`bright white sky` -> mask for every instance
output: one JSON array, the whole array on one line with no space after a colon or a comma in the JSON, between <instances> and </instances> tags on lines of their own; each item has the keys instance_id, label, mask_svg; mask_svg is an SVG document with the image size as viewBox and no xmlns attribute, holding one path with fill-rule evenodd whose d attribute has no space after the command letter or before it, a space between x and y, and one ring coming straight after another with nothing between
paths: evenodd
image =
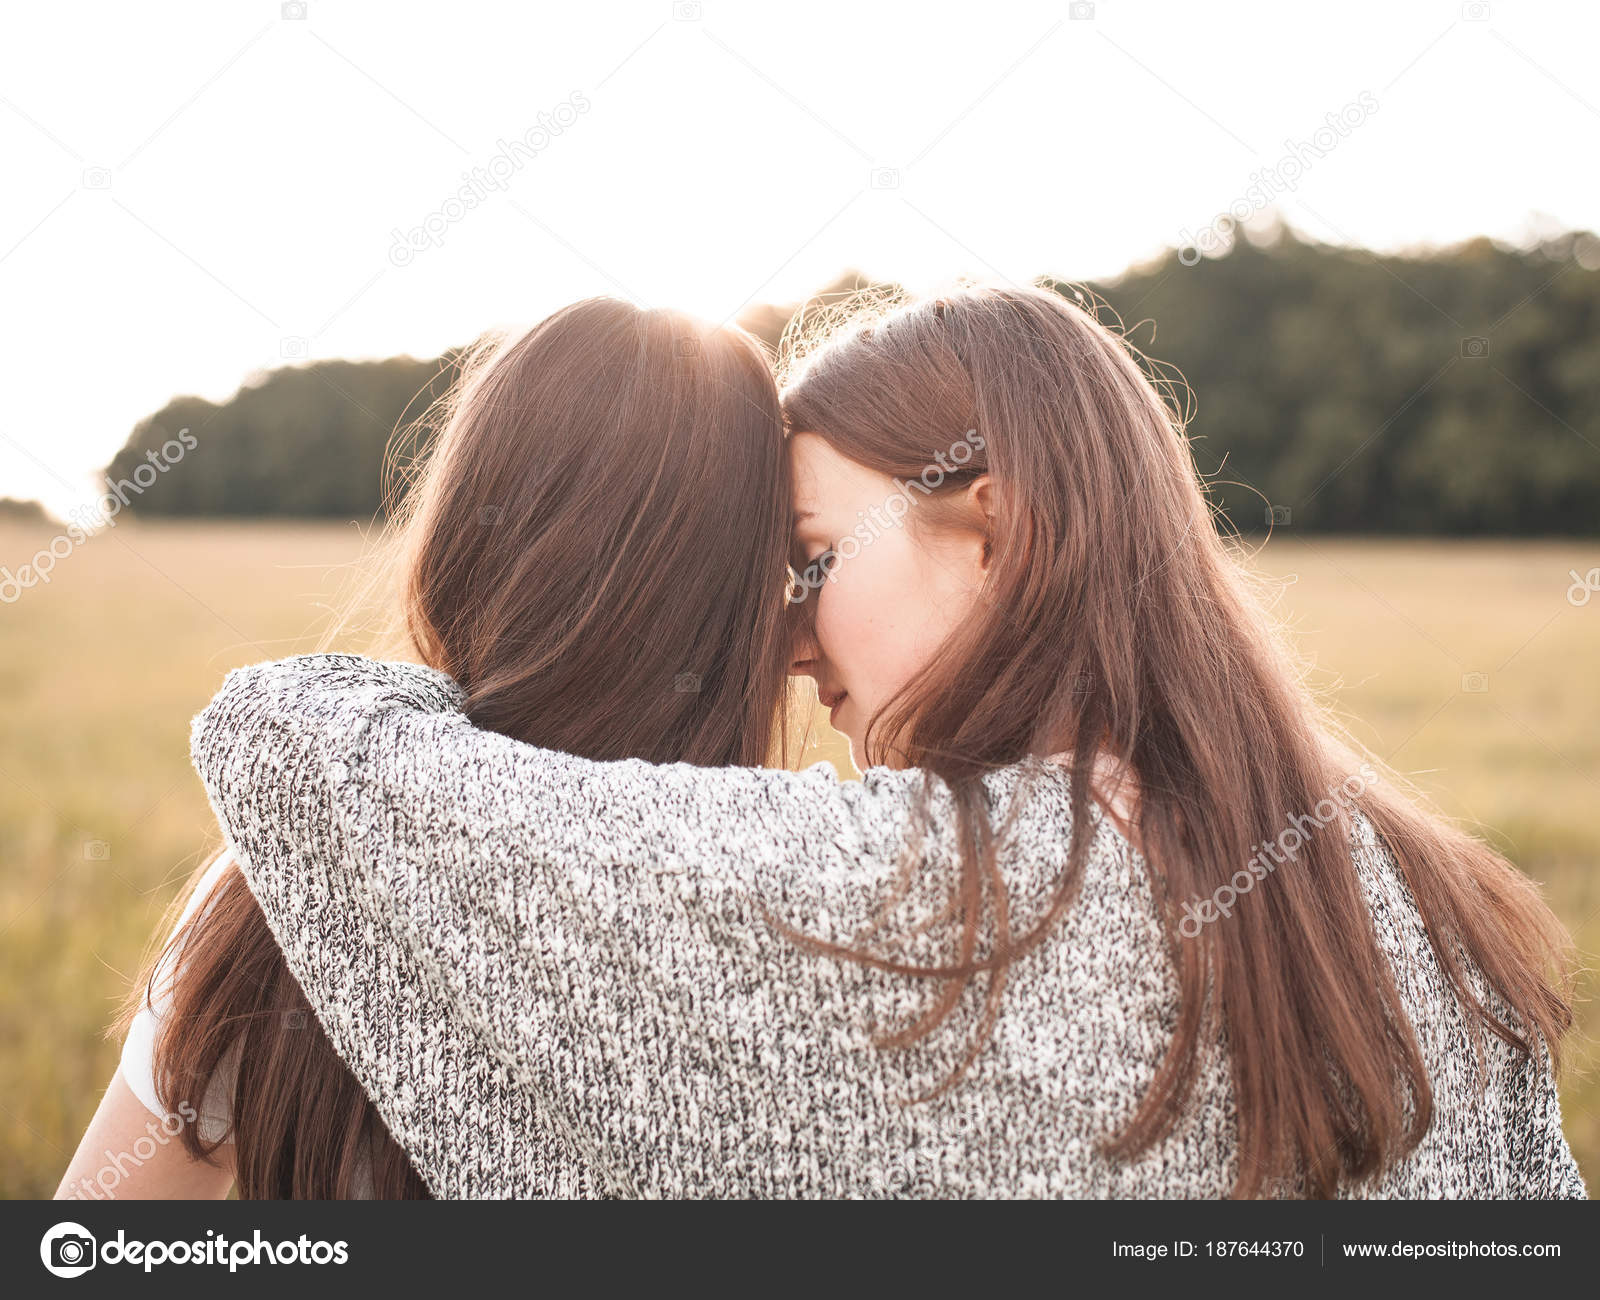
<instances>
[{"instance_id":1,"label":"bright white sky","mask_svg":"<svg viewBox=\"0 0 1600 1300\"><path fill-rule=\"evenodd\" d=\"M724 319L750 301L790 301L851 266L925 288L957 275L1101 277L1157 254L1243 196L1253 177L1367 91L1379 108L1302 177L1277 211L1314 237L1390 249L1488 234L1519 241L1547 225L1600 229L1600 92L1592 74L1600 7L1584 3L1175 3L1099 0L1092 18L1072 20L1069 3L734 3L349 3L309 0L304 20L283 19L280 2L106 2L8 5L0 54L0 349L0 495L38 496L60 512L80 500L136 422L182 391L224 399L250 370L304 356L429 355L493 326L526 323L578 297L607 292ZM588 109L404 267L391 261L392 232L417 226L499 150L577 93ZM897 186L873 186L875 168L897 172Z\"/></svg>"}]
</instances>

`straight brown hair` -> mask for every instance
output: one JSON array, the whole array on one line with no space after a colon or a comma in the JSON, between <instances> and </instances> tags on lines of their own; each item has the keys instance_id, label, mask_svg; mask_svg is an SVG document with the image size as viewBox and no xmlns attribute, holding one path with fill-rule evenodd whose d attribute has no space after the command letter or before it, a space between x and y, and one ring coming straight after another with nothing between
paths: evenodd
<instances>
[{"instance_id":1,"label":"straight brown hair","mask_svg":"<svg viewBox=\"0 0 1600 1300\"><path fill-rule=\"evenodd\" d=\"M712 765L758 765L781 753L788 664L784 598L791 511L789 470L770 359L757 341L738 329L709 327L679 313L595 298L563 309L515 341L478 347L441 412L431 453L395 467L401 610L412 652L462 685L476 724L528 742L597 759L638 758ZM239 1053L231 1110L238 1194L244 1198L346 1198L354 1194L364 1154L378 1198L427 1197L425 1186L317 1021L235 864L192 920L173 936L172 1007L154 1052L157 1090L168 1109L200 1102L230 1049ZM181 1138L191 1158L211 1159L217 1147L189 1124ZM158 953L125 1010L124 1025L148 996Z\"/></svg>"},{"instance_id":2,"label":"straight brown hair","mask_svg":"<svg viewBox=\"0 0 1600 1300\"><path fill-rule=\"evenodd\" d=\"M1132 772L1139 794L1132 833L1147 859L1181 993L1171 1043L1131 1122L1106 1148L1129 1156L1155 1145L1182 1115L1207 1040L1224 1026L1239 1122L1238 1197L1291 1189L1323 1197L1378 1170L1420 1141L1432 1119L1429 1076L1375 933L1351 852L1352 817L1331 795L1364 762L1387 775L1354 800L1399 863L1444 973L1478 1025L1527 1055L1556 1050L1570 1023L1570 941L1534 886L1491 847L1450 824L1351 739L1319 701L1241 564L1219 534L1177 410L1121 337L1059 293L1038 288L976 287L910 303L875 302L798 327L785 343L783 406L790 431L816 433L848 459L910 483L963 440L970 454L911 515L912 528L940 519L939 502L986 473L994 483L993 560L973 614L867 727L867 761L920 767L951 785L965 848L951 913L961 924L954 961L938 967L911 967L844 944L812 947L931 982L939 989L926 1013L883 1045L913 1043L947 1019L970 981L987 976L984 1018L948 1089L971 1067L995 1021L1010 963L1045 941L1073 900L1089 844L1090 775L1101 752ZM1025 933L1012 934L1003 871L1003 829L990 826L980 776L999 767L1070 752L1073 824L1070 855L1045 917ZM1327 801L1337 814L1225 919L1182 933L1184 905L1228 887L1260 847ZM977 956L987 916L987 956Z\"/></svg>"}]
</instances>

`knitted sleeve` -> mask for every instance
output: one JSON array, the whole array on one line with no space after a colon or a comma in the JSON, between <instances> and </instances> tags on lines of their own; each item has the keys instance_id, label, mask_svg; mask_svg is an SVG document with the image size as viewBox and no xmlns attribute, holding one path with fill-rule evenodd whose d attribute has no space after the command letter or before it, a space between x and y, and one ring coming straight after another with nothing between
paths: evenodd
<instances>
[{"instance_id":1,"label":"knitted sleeve","mask_svg":"<svg viewBox=\"0 0 1600 1300\"><path fill-rule=\"evenodd\" d=\"M810 952L783 930L842 944L870 930L902 864L923 775L876 769L847 784L822 765L803 772L591 761L538 749L471 726L452 680L425 668L329 654L236 670L192 728L192 754L227 838L309 997L331 1020L359 1016L360 1032L335 1037L370 1089L382 1086L410 1045L381 1041L386 1019L372 1009L400 992L370 987L371 945L398 943L416 963L451 1040L475 1039L530 1090L535 1106L603 1187L624 1195L845 1189L861 1177L861 1153L848 1154L863 1131L903 1138L941 1112L902 1104L936 1086L962 1058L960 1032L918 1051L884 1054L872 1034L905 1027L927 1004L928 985ZM955 855L949 792L935 783L910 906L926 920L947 901ZM1087 1087L1097 1043L1087 1038L1081 1078L1059 1060L1067 1086ZM952 1022L970 1027L981 1008L981 984ZM951 956L927 945L895 956L928 962Z\"/></svg>"}]
</instances>

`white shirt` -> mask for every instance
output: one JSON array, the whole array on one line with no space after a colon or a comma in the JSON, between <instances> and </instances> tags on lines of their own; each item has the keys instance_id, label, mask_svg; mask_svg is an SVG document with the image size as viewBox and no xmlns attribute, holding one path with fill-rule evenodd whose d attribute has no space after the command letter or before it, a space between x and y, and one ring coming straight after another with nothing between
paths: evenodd
<instances>
[{"instance_id":1,"label":"white shirt","mask_svg":"<svg viewBox=\"0 0 1600 1300\"><path fill-rule=\"evenodd\" d=\"M131 1024L123 1046L119 1069L130 1090L153 1115L164 1120L173 1116L158 1098L153 1063L156 1040L171 1012L173 966L179 950L171 946L171 939L185 927L203 902L209 914L213 892L234 861L225 850L207 866L184 910L152 979L149 994ZM232 1105L241 1041L236 1039L222 1056L200 1104L195 1108L200 1136L205 1142L232 1141ZM359 1199L373 1198L370 1160L364 1157L355 1174L354 1194Z\"/></svg>"},{"instance_id":2,"label":"white shirt","mask_svg":"<svg viewBox=\"0 0 1600 1300\"><path fill-rule=\"evenodd\" d=\"M175 1117L158 1098L152 1063L156 1039L172 1007L171 983L176 952L169 935L168 946L157 967L147 997L132 1022L123 1046L119 1069L130 1090L152 1114L165 1120ZM231 1138L232 1097L239 1047L237 1040L223 1057L208 1086L206 1095L198 1105L191 1099L179 1099L180 1106L187 1100L197 1113L200 1137L208 1143ZM225 851L210 863L185 908L173 936L184 928L202 903L207 903L220 879L233 861Z\"/></svg>"}]
</instances>

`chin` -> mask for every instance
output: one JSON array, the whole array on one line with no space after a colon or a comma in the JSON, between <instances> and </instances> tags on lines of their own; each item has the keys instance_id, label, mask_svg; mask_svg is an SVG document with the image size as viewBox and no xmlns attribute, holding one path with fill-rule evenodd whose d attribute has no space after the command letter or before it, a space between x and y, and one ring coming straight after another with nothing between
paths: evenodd
<instances>
[{"instance_id":1,"label":"chin","mask_svg":"<svg viewBox=\"0 0 1600 1300\"><path fill-rule=\"evenodd\" d=\"M858 771L865 771L869 764L865 734L852 729L844 733L849 745L852 762Z\"/></svg>"}]
</instances>

